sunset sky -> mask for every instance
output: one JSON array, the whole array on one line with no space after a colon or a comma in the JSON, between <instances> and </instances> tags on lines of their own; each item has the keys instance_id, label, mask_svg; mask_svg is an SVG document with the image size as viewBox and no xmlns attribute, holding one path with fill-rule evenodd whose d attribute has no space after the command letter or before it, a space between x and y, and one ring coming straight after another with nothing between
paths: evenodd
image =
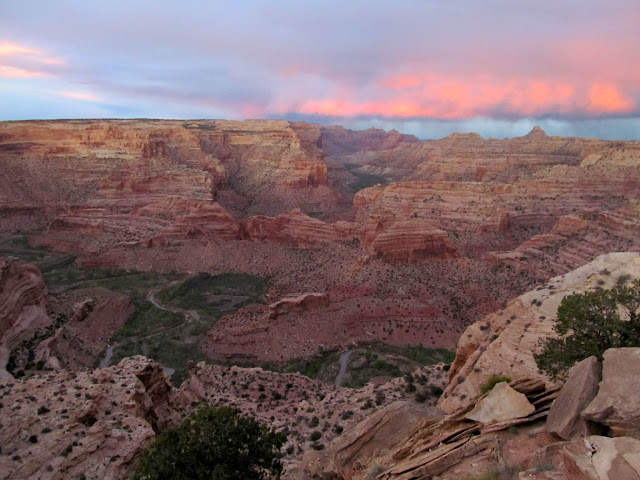
<instances>
[{"instance_id":1,"label":"sunset sky","mask_svg":"<svg viewBox=\"0 0 640 480\"><path fill-rule=\"evenodd\" d=\"M438 138L455 131L473 131L495 137L522 135L538 124L551 134L640 140L640 0L404 0L396 2L369 0L330 0L146 1L1 0L0 5L0 120L47 118L139 117L158 118L283 118L344 125L351 128L393 128L425 138Z\"/></svg>"}]
</instances>

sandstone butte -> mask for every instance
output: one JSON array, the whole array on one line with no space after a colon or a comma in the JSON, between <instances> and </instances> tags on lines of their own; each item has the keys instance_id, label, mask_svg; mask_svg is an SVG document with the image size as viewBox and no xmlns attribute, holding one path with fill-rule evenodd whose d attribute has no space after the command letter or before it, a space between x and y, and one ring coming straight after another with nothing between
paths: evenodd
<instances>
[{"instance_id":1,"label":"sandstone butte","mask_svg":"<svg viewBox=\"0 0 640 480\"><path fill-rule=\"evenodd\" d=\"M433 142L375 128L360 132L299 122L271 121L66 120L62 121L0 122L0 382L2 397L0 478L67 478L83 474L90 478L127 478L140 454L158 432L192 412L192 401L229 402L279 428L293 428L294 411L303 418L286 459L286 478L458 478L515 463L525 470L520 478L635 479L638 469L637 404L620 401L619 388L634 383L618 365L635 358L637 351L608 351L597 395L545 425L555 399L570 397L586 382L594 386L596 366L564 387L539 374L533 358L539 339L552 334L556 309L564 296L640 276L638 253L640 249L640 144L547 136L539 127L523 137L501 140L460 133ZM191 365L187 382L172 387L159 364L137 356L107 368L91 371L139 305L132 292L87 285L51 289L44 282L61 265L74 269L112 269L178 275L240 273L267 279L263 297L218 319L193 348L212 361L282 362L315 355L319 348L344 349L366 342L458 348L447 379L442 365L418 372L444 388L443 396L418 406L402 378L371 383L361 389L336 388L298 375L202 364ZM308 442L314 410L344 428L342 436L330 428L324 434L325 451L311 450ZM260 384L283 395L289 383L297 393L287 404L260 401ZM490 375L507 375L513 380L487 396L478 395ZM353 408L381 392L386 398L372 410ZM12 379L15 357L25 359L26 378ZM42 269L10 257L12 252L39 261ZM508 403L512 413L497 416L495 401ZM56 253L53 264L38 258ZM351 410L349 420L336 419ZM596 435L608 431L614 438Z\"/></svg>"}]
</instances>

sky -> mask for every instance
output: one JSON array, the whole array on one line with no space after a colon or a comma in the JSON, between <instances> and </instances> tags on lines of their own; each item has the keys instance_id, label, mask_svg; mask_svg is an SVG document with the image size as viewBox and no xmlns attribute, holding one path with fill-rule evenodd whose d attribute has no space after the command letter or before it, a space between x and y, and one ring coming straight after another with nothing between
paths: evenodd
<instances>
[{"instance_id":1,"label":"sky","mask_svg":"<svg viewBox=\"0 0 640 480\"><path fill-rule=\"evenodd\" d=\"M238 0L234 1L100 0L0 0L0 120L71 118L279 118L343 125L357 130L372 127L397 130L424 138L439 138L454 132L474 132L499 138L522 135L538 124L552 135L640 140L640 0Z\"/></svg>"}]
</instances>

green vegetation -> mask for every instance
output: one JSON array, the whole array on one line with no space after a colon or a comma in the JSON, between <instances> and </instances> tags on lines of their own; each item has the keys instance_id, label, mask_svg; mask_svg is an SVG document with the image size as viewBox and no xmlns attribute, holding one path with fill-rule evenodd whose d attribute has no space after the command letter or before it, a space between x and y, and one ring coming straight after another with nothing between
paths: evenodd
<instances>
[{"instance_id":1,"label":"green vegetation","mask_svg":"<svg viewBox=\"0 0 640 480\"><path fill-rule=\"evenodd\" d=\"M75 256L63 255L45 249L30 247L26 236L11 236L0 241L0 256L13 256L25 262L32 263L38 267L49 290L54 293L84 288L102 287L131 295L135 299L136 297L143 298L147 291L152 288L181 277L175 274L161 274L154 272L146 272L128 271L120 269L87 269L74 267Z\"/></svg>"},{"instance_id":2,"label":"green vegetation","mask_svg":"<svg viewBox=\"0 0 640 480\"><path fill-rule=\"evenodd\" d=\"M347 370L341 386L359 388L369 382L372 378L381 376L392 377L400 377L420 366L427 366L439 363L451 363L455 357L455 352L442 348L432 349L421 345L394 346L376 342L361 345L351 351ZM314 356L304 359L295 359L283 364L261 364L263 368L274 371L285 372L298 372L309 377L327 382L333 382L338 372L338 360L341 352L337 350L321 350Z\"/></svg>"},{"instance_id":3,"label":"green vegetation","mask_svg":"<svg viewBox=\"0 0 640 480\"><path fill-rule=\"evenodd\" d=\"M464 477L461 477L461 480L498 480L500 479L500 475L498 470L496 469L492 469L487 472L478 476L472 475L468 475Z\"/></svg>"},{"instance_id":4,"label":"green vegetation","mask_svg":"<svg viewBox=\"0 0 640 480\"><path fill-rule=\"evenodd\" d=\"M356 180L348 185L352 193L356 193L362 189L374 186L378 184L387 185L387 180L381 176L358 171L357 169L362 165L347 163L344 166L349 172L356 177Z\"/></svg>"},{"instance_id":5,"label":"green vegetation","mask_svg":"<svg viewBox=\"0 0 640 480\"><path fill-rule=\"evenodd\" d=\"M320 218L326 214L326 212L318 211L314 211L310 212L305 212L309 217L316 218Z\"/></svg>"},{"instance_id":6,"label":"green vegetation","mask_svg":"<svg viewBox=\"0 0 640 480\"><path fill-rule=\"evenodd\" d=\"M384 345L384 350L388 353L392 353L403 356L415 362L420 365L425 366L433 365L439 363L452 363L455 359L455 351L443 348L431 348L425 347L421 344L398 347L389 345Z\"/></svg>"},{"instance_id":7,"label":"green vegetation","mask_svg":"<svg viewBox=\"0 0 640 480\"><path fill-rule=\"evenodd\" d=\"M111 364L116 363L124 357L142 354L160 362L175 371L173 379L177 384L186 378L186 363L190 360L199 361L207 359L196 346L219 318L249 304L260 302L260 298L266 289L266 281L261 278L243 274L199 275L177 283L184 278L183 274L130 271L119 269L87 269L74 266L75 257L56 253L48 250L31 247L26 236L12 236L0 239L0 255L14 256L23 261L33 263L42 271L45 283L50 292L55 294L79 289L102 288L126 294L131 298L135 309L123 326L112 338L113 350ZM32 368L33 346L52 334L56 330L48 329L29 341L25 341L11 353L9 365L19 376L23 368ZM58 329L67 318L59 318L54 325ZM161 307L154 304L149 292L157 292L154 297Z\"/></svg>"},{"instance_id":8,"label":"green vegetation","mask_svg":"<svg viewBox=\"0 0 640 480\"><path fill-rule=\"evenodd\" d=\"M213 408L205 405L192 417L187 419L178 425L163 432L145 453L132 478L138 480L173 479L177 480L220 479L241 479L254 480L271 478L280 479L283 468L281 462L282 454L280 450L286 440L286 436L262 425L252 418L242 416L238 409L227 407Z\"/></svg>"},{"instance_id":9,"label":"green vegetation","mask_svg":"<svg viewBox=\"0 0 640 480\"><path fill-rule=\"evenodd\" d=\"M219 318L249 304L260 302L260 298L266 289L266 282L261 278L243 274L225 274L217 275L201 274L157 292L156 297L162 306L176 311L163 310L145 299L137 303L136 309L115 337L118 346L113 351L112 364L125 357L140 354L153 359L174 370L172 380L177 384L187 378L187 361L204 361L208 358L196 347Z\"/></svg>"},{"instance_id":10,"label":"green vegetation","mask_svg":"<svg viewBox=\"0 0 640 480\"><path fill-rule=\"evenodd\" d=\"M570 295L563 299L558 309L557 315L558 319L555 330L560 337L543 339L540 343L543 348L542 353L534 355L540 370L554 377L564 374L577 362L594 355L602 361L604 351L611 348L640 346L640 281L636 280L629 286L623 279L611 290L598 289L596 291Z\"/></svg>"},{"instance_id":11,"label":"green vegetation","mask_svg":"<svg viewBox=\"0 0 640 480\"><path fill-rule=\"evenodd\" d=\"M131 298L135 309L123 326L112 338L113 350L111 364L116 363L124 357L142 354L160 362L175 371L173 379L177 384L186 378L186 363L190 360L199 361L207 359L196 346L219 318L247 305L259 302L266 288L265 279L244 274L200 275L187 279L181 283L176 283L185 277L181 274L131 271L120 269L87 269L74 266L75 257L56 253L48 250L31 247L26 236L12 236L0 239L0 255L14 256L25 262L34 263L42 272L45 283L50 292L55 294L79 289L102 288L126 294ZM51 328L24 342L11 353L9 366L17 375L24 374L23 368L33 368L34 348L36 344L53 334L67 319L60 317ZM149 292L156 292L155 299L161 306L154 305Z\"/></svg>"},{"instance_id":12,"label":"green vegetation","mask_svg":"<svg viewBox=\"0 0 640 480\"><path fill-rule=\"evenodd\" d=\"M184 309L197 310L201 315L219 318L222 314L229 313L249 304L258 303L266 288L266 282L262 278L245 274L231 274L212 275L204 273L186 280L179 284L161 291L158 295L158 299L167 304Z\"/></svg>"},{"instance_id":13,"label":"green vegetation","mask_svg":"<svg viewBox=\"0 0 640 480\"><path fill-rule=\"evenodd\" d=\"M367 480L375 480L378 476L379 475L385 471L384 467L378 463L374 463L374 464L370 466L367 470L366 477Z\"/></svg>"},{"instance_id":14,"label":"green vegetation","mask_svg":"<svg viewBox=\"0 0 640 480\"><path fill-rule=\"evenodd\" d=\"M129 271L120 269L87 269L77 268L71 265L64 266L47 271L43 275L46 284L53 292L58 292L83 288L91 288L100 287L130 295L134 301L143 301L149 290L181 278L181 274L167 273Z\"/></svg>"},{"instance_id":15,"label":"green vegetation","mask_svg":"<svg viewBox=\"0 0 640 480\"><path fill-rule=\"evenodd\" d=\"M295 359L283 364L268 363L260 366L268 370L286 373L298 372L310 378L322 380L328 382L333 381L337 372L333 368L337 364L340 352L336 350L321 350L315 355L309 358L303 359Z\"/></svg>"},{"instance_id":16,"label":"green vegetation","mask_svg":"<svg viewBox=\"0 0 640 480\"><path fill-rule=\"evenodd\" d=\"M131 337L149 335L157 331L164 330L178 325L182 323L185 317L181 314L160 309L145 299L137 305L136 309L133 313L127 320L125 324L117 333L114 339L117 341Z\"/></svg>"},{"instance_id":17,"label":"green vegetation","mask_svg":"<svg viewBox=\"0 0 640 480\"><path fill-rule=\"evenodd\" d=\"M63 315L58 315L50 325L34 334L30 339L25 339L12 349L6 366L6 370L17 378L23 377L26 370L36 369L41 370L48 369L42 359L35 363L35 351L40 342L50 337L61 327L68 321L67 317Z\"/></svg>"},{"instance_id":18,"label":"green vegetation","mask_svg":"<svg viewBox=\"0 0 640 480\"><path fill-rule=\"evenodd\" d=\"M481 395L485 394L492 390L498 383L504 382L508 383L511 382L511 378L507 376L493 375L489 377L486 383L482 384L480 388Z\"/></svg>"},{"instance_id":19,"label":"green vegetation","mask_svg":"<svg viewBox=\"0 0 640 480\"><path fill-rule=\"evenodd\" d=\"M62 260L69 263L74 261L74 257L66 256L61 255L42 248L35 248L30 246L26 235L19 235L17 236L11 236L0 240L0 256L13 256L24 262L35 264L42 271L46 270L48 264L54 264Z\"/></svg>"},{"instance_id":20,"label":"green vegetation","mask_svg":"<svg viewBox=\"0 0 640 480\"><path fill-rule=\"evenodd\" d=\"M379 353L376 353L368 348L363 351L358 350L350 355L347 371L348 372L343 381L343 386L354 388L360 388L367 384L372 378L381 376L396 377L402 376L404 372L396 362L391 362Z\"/></svg>"},{"instance_id":21,"label":"green vegetation","mask_svg":"<svg viewBox=\"0 0 640 480\"><path fill-rule=\"evenodd\" d=\"M214 130L217 128L213 125L208 125L195 122L184 122L183 124L183 128L188 129L210 130Z\"/></svg>"},{"instance_id":22,"label":"green vegetation","mask_svg":"<svg viewBox=\"0 0 640 480\"><path fill-rule=\"evenodd\" d=\"M522 468L516 465L506 465L499 467L494 467L482 474L476 475L467 475L463 477L460 477L460 480L516 480L519 478L519 474L522 470Z\"/></svg>"}]
</instances>

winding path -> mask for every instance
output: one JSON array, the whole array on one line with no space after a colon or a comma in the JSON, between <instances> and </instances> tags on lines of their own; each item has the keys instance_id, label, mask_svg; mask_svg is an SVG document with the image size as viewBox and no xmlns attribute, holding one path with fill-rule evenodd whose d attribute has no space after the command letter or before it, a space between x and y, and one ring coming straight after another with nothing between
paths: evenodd
<instances>
[{"instance_id":1,"label":"winding path","mask_svg":"<svg viewBox=\"0 0 640 480\"><path fill-rule=\"evenodd\" d=\"M179 328L191 320L200 321L200 314L195 310L188 310L175 307L170 307L161 303L156 299L155 294L162 290L175 286L188 280L193 277L190 276L180 280L176 280L150 290L147 294L147 300L159 309L184 315L184 320L178 324L157 330L145 335L139 336L132 336L126 339L126 342L146 340L165 333ZM113 354L113 350L121 346L123 342L119 342L108 346L104 356L100 363L100 368L106 368Z\"/></svg>"},{"instance_id":2,"label":"winding path","mask_svg":"<svg viewBox=\"0 0 640 480\"><path fill-rule=\"evenodd\" d=\"M191 319L198 321L200 320L200 314L195 310L188 310L175 307L170 307L162 304L155 298L155 294L162 290L164 290L171 287L184 282L192 277L188 277L185 279L171 282L168 284L149 291L147 295L147 300L159 309L175 313L180 313L184 315L185 319L184 323Z\"/></svg>"},{"instance_id":3,"label":"winding path","mask_svg":"<svg viewBox=\"0 0 640 480\"><path fill-rule=\"evenodd\" d=\"M339 387L346 372L347 367L349 358L352 352L349 349L340 355L339 359L340 369L336 377L334 384L337 387Z\"/></svg>"}]
</instances>

